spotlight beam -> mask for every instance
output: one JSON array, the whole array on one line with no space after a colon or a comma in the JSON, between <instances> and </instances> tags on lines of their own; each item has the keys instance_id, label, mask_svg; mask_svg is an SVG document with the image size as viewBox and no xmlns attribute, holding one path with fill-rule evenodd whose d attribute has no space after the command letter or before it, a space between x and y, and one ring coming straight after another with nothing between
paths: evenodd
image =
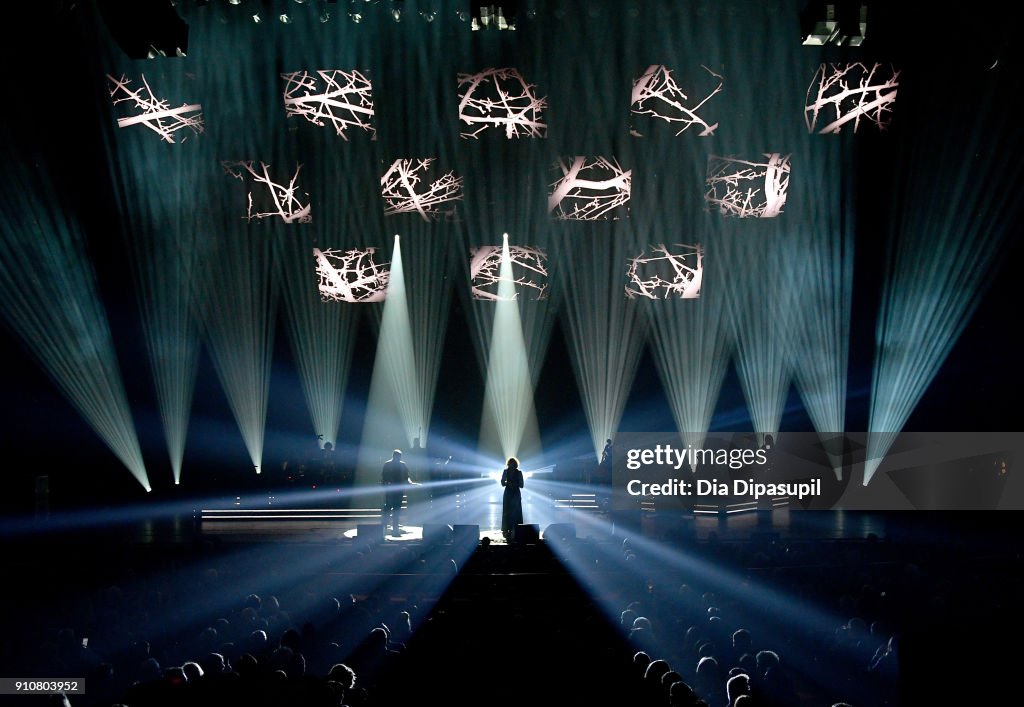
<instances>
[{"instance_id":1,"label":"spotlight beam","mask_svg":"<svg viewBox=\"0 0 1024 707\"><path fill-rule=\"evenodd\" d=\"M955 120L950 109L970 110L957 125L956 137L950 138L948 124L940 121L941 137L922 129L916 136L905 166L913 166L894 231L876 330L876 343L869 418L869 433L863 483L867 485L969 322L990 280L997 255L1020 212L1019 186L1022 172L1020 130L1012 122L1012 111L998 108L1001 88L995 80L984 82L985 91L972 102L965 99L947 110L945 103L935 109ZM1008 136L995 142L992 135Z\"/></svg>"},{"instance_id":2,"label":"spotlight beam","mask_svg":"<svg viewBox=\"0 0 1024 707\"><path fill-rule=\"evenodd\" d=\"M41 168L24 166L17 158L4 154L5 174L0 190L0 307L12 329L39 361L51 379L146 491L151 490L116 356L107 317L99 296L95 274L90 264L83 237L76 224L65 216L66 210L47 195L56 192Z\"/></svg>"},{"instance_id":3,"label":"spotlight beam","mask_svg":"<svg viewBox=\"0 0 1024 707\"><path fill-rule=\"evenodd\" d=\"M391 449L398 448L408 451L407 447L418 435L422 425L421 414L423 407L413 349L400 236L394 237L387 291L380 322L374 365L362 435L357 474L357 484L372 485L378 492L382 465L389 458Z\"/></svg>"},{"instance_id":4,"label":"spotlight beam","mask_svg":"<svg viewBox=\"0 0 1024 707\"><path fill-rule=\"evenodd\" d=\"M536 417L533 402L533 389L527 352L516 293L507 233L503 239L498 299L494 304L494 315L489 354L481 436L482 442L491 429L495 430L502 457L506 458L518 455L526 430L536 426Z\"/></svg>"},{"instance_id":5,"label":"spotlight beam","mask_svg":"<svg viewBox=\"0 0 1024 707\"><path fill-rule=\"evenodd\" d=\"M795 255L799 270L796 276L796 290L800 295L794 298L794 324L791 330L793 373L795 384L808 414L823 443L837 476L841 478L842 448L836 445L837 436L845 431L845 411L847 390L854 255L854 243L848 226L836 222L841 218L828 213L822 218L816 218L811 228L801 230L796 236L798 250ZM835 209L841 209L841 204L834 204Z\"/></svg>"},{"instance_id":6,"label":"spotlight beam","mask_svg":"<svg viewBox=\"0 0 1024 707\"><path fill-rule=\"evenodd\" d=\"M756 243L732 243L728 249L734 277L731 289L729 313L733 336L736 343L735 361L744 395L750 412L755 432L762 436L770 434L774 437L778 435L790 381L791 317L797 294L790 274L794 258L790 258L779 239L763 239Z\"/></svg>"},{"instance_id":7,"label":"spotlight beam","mask_svg":"<svg viewBox=\"0 0 1024 707\"><path fill-rule=\"evenodd\" d=\"M273 241L264 234L255 235L243 231L224 233L218 242L215 254L207 260L205 276L205 296L201 298L203 320L212 359L256 473L261 471L271 367L278 278L274 276Z\"/></svg>"},{"instance_id":8,"label":"spotlight beam","mask_svg":"<svg viewBox=\"0 0 1024 707\"><path fill-rule=\"evenodd\" d=\"M717 252L713 244L708 244L704 261L706 285L699 300L670 300L645 303L650 324L653 357L665 388L672 414L684 444L701 447L708 431L728 365L730 346L726 289L730 287L729 274L723 263L723 253Z\"/></svg>"},{"instance_id":9,"label":"spotlight beam","mask_svg":"<svg viewBox=\"0 0 1024 707\"><path fill-rule=\"evenodd\" d=\"M451 302L451 281L446 275L449 270L449 253L445 234L436 232L436 227L418 221L411 225L403 244L405 256L402 263L407 291L407 306L412 343L419 409L415 413L414 437L420 437L420 446L427 446Z\"/></svg>"},{"instance_id":10,"label":"spotlight beam","mask_svg":"<svg viewBox=\"0 0 1024 707\"><path fill-rule=\"evenodd\" d=\"M204 249L198 239L201 209L182 209L193 189L191 181L202 159L202 152L177 150L167 155L164 144L141 132L117 131L116 135L108 135L109 162L121 213L125 223L122 234L132 258L134 284L157 402L175 483L179 484L194 390L200 347L193 299L196 295L198 266Z\"/></svg>"},{"instance_id":11,"label":"spotlight beam","mask_svg":"<svg viewBox=\"0 0 1024 707\"><path fill-rule=\"evenodd\" d=\"M298 237L284 247L284 298L289 336L296 359L303 390L315 433L336 448L340 417L355 340L356 322L356 308L337 303L321 301L313 274L313 247L307 238Z\"/></svg>"},{"instance_id":12,"label":"spotlight beam","mask_svg":"<svg viewBox=\"0 0 1024 707\"><path fill-rule=\"evenodd\" d=\"M612 284L620 280L627 258L627 250L611 230L597 236L586 248L569 250L563 253L564 269L569 281L565 293L566 310L570 333L570 352L573 358L573 369L581 395L596 457L599 461L606 439L613 438L618 428L644 345L643 321L638 303L627 299L621 290Z\"/></svg>"}]
</instances>

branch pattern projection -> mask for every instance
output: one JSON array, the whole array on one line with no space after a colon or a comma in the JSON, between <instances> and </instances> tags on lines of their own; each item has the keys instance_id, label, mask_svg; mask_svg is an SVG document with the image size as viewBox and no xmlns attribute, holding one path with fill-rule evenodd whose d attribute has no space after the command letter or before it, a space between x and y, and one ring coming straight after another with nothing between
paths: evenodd
<instances>
[{"instance_id":1,"label":"branch pattern projection","mask_svg":"<svg viewBox=\"0 0 1024 707\"><path fill-rule=\"evenodd\" d=\"M545 300L548 295L548 257L546 251L540 248L527 246L508 246L512 269L512 283L515 288L515 294L510 298L500 295L502 279L501 272L502 246L483 246L471 250L470 270L472 286L472 296L476 299L496 301L507 299L518 299L520 292L533 291L532 300Z\"/></svg>"},{"instance_id":2,"label":"branch pattern projection","mask_svg":"<svg viewBox=\"0 0 1024 707\"><path fill-rule=\"evenodd\" d=\"M892 120L892 112L899 84L900 71L891 65L876 63L869 65L860 62L844 64L821 64L814 76L808 89L805 104L805 121L809 133L838 134L845 125L852 123L854 133L860 128L862 120L874 126L881 132L886 132Z\"/></svg>"},{"instance_id":3,"label":"branch pattern projection","mask_svg":"<svg viewBox=\"0 0 1024 707\"><path fill-rule=\"evenodd\" d=\"M183 104L175 109L170 106L170 102L156 97L144 75L140 75L142 85L136 89L131 86L132 81L123 75L118 79L108 73L107 78L110 82L109 93L113 106L124 108L131 105L134 109L134 114L116 119L118 127L123 128L138 124L143 125L156 133L160 139L169 143L175 143L175 133L182 130L190 131L195 136L205 131L201 104ZM185 142L189 135L187 131L183 136L181 142Z\"/></svg>"},{"instance_id":4,"label":"branch pattern projection","mask_svg":"<svg viewBox=\"0 0 1024 707\"><path fill-rule=\"evenodd\" d=\"M627 298L667 299L671 298L686 299L695 299L699 297L702 284L704 252L702 244L674 244L670 247L664 244L650 245L644 252L628 260L625 294Z\"/></svg>"},{"instance_id":5,"label":"branch pattern projection","mask_svg":"<svg viewBox=\"0 0 1024 707\"><path fill-rule=\"evenodd\" d=\"M477 139L480 134L491 128L502 129L508 139L523 137L542 138L546 136L547 126L543 119L543 113L547 106L547 99L536 95L536 86L527 82L516 68L490 68L475 74L458 74L459 120L470 127L459 133L462 139Z\"/></svg>"},{"instance_id":6,"label":"branch pattern projection","mask_svg":"<svg viewBox=\"0 0 1024 707\"><path fill-rule=\"evenodd\" d=\"M790 156L779 153L764 153L765 161L754 161L731 157L709 156L705 187L705 200L709 207L717 209L721 215L743 218L774 218L781 213L786 203L790 173Z\"/></svg>"},{"instance_id":7,"label":"branch pattern projection","mask_svg":"<svg viewBox=\"0 0 1024 707\"><path fill-rule=\"evenodd\" d=\"M724 78L706 66L700 65L715 81L715 86L700 100L693 102L673 78L672 71L663 65L651 65L633 82L631 109L632 115L649 117L654 121L662 121L672 126L677 136L692 128L699 129L701 137L712 136L720 123L710 124L703 118L697 112L712 98L724 89ZM630 130L633 136L642 138L642 133L635 127Z\"/></svg>"},{"instance_id":8,"label":"branch pattern projection","mask_svg":"<svg viewBox=\"0 0 1024 707\"><path fill-rule=\"evenodd\" d=\"M368 132L375 140L376 130L372 123L374 112L372 93L372 84L369 78L357 70L349 72L342 70L319 70L314 73L303 71L280 74L285 83L283 98L286 113L289 117L298 116L320 127L331 126L339 137L348 141L346 131L351 128Z\"/></svg>"},{"instance_id":9,"label":"branch pattern projection","mask_svg":"<svg viewBox=\"0 0 1024 707\"><path fill-rule=\"evenodd\" d=\"M390 274L389 263L378 263L373 260L377 248L357 249L345 251L334 249L322 250L314 247L313 254L316 264L316 272L319 282L318 287L321 297L325 302L334 301L354 303L376 302L385 301Z\"/></svg>"},{"instance_id":10,"label":"branch pattern projection","mask_svg":"<svg viewBox=\"0 0 1024 707\"><path fill-rule=\"evenodd\" d=\"M553 167L558 179L548 186L552 187L548 200L548 211L558 220L616 220L622 215L628 215L628 204L630 199L632 170L624 170L615 158L575 156L558 160Z\"/></svg>"},{"instance_id":11,"label":"branch pattern projection","mask_svg":"<svg viewBox=\"0 0 1024 707\"><path fill-rule=\"evenodd\" d=\"M270 165L260 162L257 169L255 161L222 161L222 166L227 174L243 182L250 181L265 188L259 191L263 196L254 196L254 191L251 185L247 197L247 209L246 220L251 221L278 216L284 223L312 223L311 206L308 192L301 192L297 184L302 164L297 164L294 172L287 183L279 183L274 181L269 171Z\"/></svg>"},{"instance_id":12,"label":"branch pattern projection","mask_svg":"<svg viewBox=\"0 0 1024 707\"><path fill-rule=\"evenodd\" d=\"M442 218L451 219L455 214L455 203L463 198L462 187L464 179L449 171L430 181L433 164L437 158L424 158L420 159L397 159L381 178L381 192L385 205L384 214L389 215L404 213L418 213L424 221L436 221Z\"/></svg>"}]
</instances>

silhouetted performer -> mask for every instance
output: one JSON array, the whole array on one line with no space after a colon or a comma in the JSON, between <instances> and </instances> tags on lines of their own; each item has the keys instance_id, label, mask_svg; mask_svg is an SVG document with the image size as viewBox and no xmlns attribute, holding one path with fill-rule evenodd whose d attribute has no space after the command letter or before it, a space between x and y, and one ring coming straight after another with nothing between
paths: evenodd
<instances>
[{"instance_id":1,"label":"silhouetted performer","mask_svg":"<svg viewBox=\"0 0 1024 707\"><path fill-rule=\"evenodd\" d=\"M502 533L506 540L511 538L516 527L523 522L521 491L524 485L523 473L519 468L519 461L514 457L510 457L503 472L500 483L504 487L502 513Z\"/></svg>"},{"instance_id":2,"label":"silhouetted performer","mask_svg":"<svg viewBox=\"0 0 1024 707\"><path fill-rule=\"evenodd\" d=\"M336 461L336 456L334 448L331 442L325 442L322 448L320 460L320 474L321 483L325 485L339 483Z\"/></svg>"},{"instance_id":3,"label":"silhouetted performer","mask_svg":"<svg viewBox=\"0 0 1024 707\"><path fill-rule=\"evenodd\" d=\"M382 485L385 487L383 513L386 527L390 518L392 535L399 535L399 519L405 486L410 483L408 467L402 460L402 451L395 448L391 460L385 463L382 470Z\"/></svg>"},{"instance_id":4,"label":"silhouetted performer","mask_svg":"<svg viewBox=\"0 0 1024 707\"><path fill-rule=\"evenodd\" d=\"M613 444L612 439L608 438L601 454L600 461L591 478L592 483L595 485L595 499L601 509L607 510L610 505L610 488L612 484L613 470Z\"/></svg>"}]
</instances>

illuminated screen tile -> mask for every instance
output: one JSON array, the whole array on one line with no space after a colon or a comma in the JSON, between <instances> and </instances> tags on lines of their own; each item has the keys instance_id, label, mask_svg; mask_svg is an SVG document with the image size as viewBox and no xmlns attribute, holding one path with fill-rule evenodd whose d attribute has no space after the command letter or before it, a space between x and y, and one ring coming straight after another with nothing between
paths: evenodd
<instances>
[{"instance_id":1,"label":"illuminated screen tile","mask_svg":"<svg viewBox=\"0 0 1024 707\"><path fill-rule=\"evenodd\" d=\"M339 137L348 140L348 131L360 130L375 138L376 132L373 124L374 112L371 81L364 72L331 69L312 72L302 71L280 74L284 82L283 101L287 117L298 116L319 127L331 127Z\"/></svg>"},{"instance_id":2,"label":"illuminated screen tile","mask_svg":"<svg viewBox=\"0 0 1024 707\"><path fill-rule=\"evenodd\" d=\"M547 252L540 248L525 246L509 246L509 250L512 269L512 277L515 287L515 297L500 297L499 288L502 282L501 271L502 245L476 247L470 251L470 267L472 294L473 298L493 301L518 299L522 293L524 299L542 300L547 298L548 286Z\"/></svg>"},{"instance_id":3,"label":"illuminated screen tile","mask_svg":"<svg viewBox=\"0 0 1024 707\"><path fill-rule=\"evenodd\" d=\"M719 124L705 117L707 112L706 104L716 95L723 90L724 78L702 64L701 71L687 77L686 90L676 82L673 71L663 65L650 65L633 83L631 108L631 135L640 137L664 130L670 130L675 136L691 130L704 137L713 135Z\"/></svg>"},{"instance_id":4,"label":"illuminated screen tile","mask_svg":"<svg viewBox=\"0 0 1024 707\"><path fill-rule=\"evenodd\" d=\"M490 68L475 74L458 74L459 119L465 126L459 136L464 139L475 139L489 130L502 131L508 139L522 137L542 138L546 136L547 126L543 119L548 99L537 95L536 86L527 82L516 68Z\"/></svg>"},{"instance_id":5,"label":"illuminated screen tile","mask_svg":"<svg viewBox=\"0 0 1024 707\"><path fill-rule=\"evenodd\" d=\"M552 168L555 179L549 186L548 210L556 220L614 220L627 217L631 188L631 170L623 169L615 158L577 156L560 159Z\"/></svg>"},{"instance_id":6,"label":"illuminated screen tile","mask_svg":"<svg viewBox=\"0 0 1024 707\"><path fill-rule=\"evenodd\" d=\"M644 298L654 300L665 299L695 299L700 296L702 283L704 254L702 244L658 244L647 246L642 253L628 260L627 264L625 294L628 299Z\"/></svg>"},{"instance_id":7,"label":"illuminated screen tile","mask_svg":"<svg viewBox=\"0 0 1024 707\"><path fill-rule=\"evenodd\" d=\"M114 109L122 115L117 118L117 126L121 128L138 125L148 128L162 140L169 143L184 142L191 136L201 134L204 130L204 124L201 103L185 103L177 107L171 107L170 101L156 97L144 74L140 74L140 81L136 83L123 74L120 79L108 74L108 90Z\"/></svg>"},{"instance_id":8,"label":"illuminated screen tile","mask_svg":"<svg viewBox=\"0 0 1024 707\"><path fill-rule=\"evenodd\" d=\"M379 263L375 261L376 249L371 247L363 250L355 249L344 251L336 249L313 249L320 296L325 302L334 301L354 303L379 302L385 300L390 273L390 263Z\"/></svg>"},{"instance_id":9,"label":"illuminated screen tile","mask_svg":"<svg viewBox=\"0 0 1024 707\"><path fill-rule=\"evenodd\" d=\"M248 189L246 219L252 221L277 217L286 223L310 223L312 220L309 194L301 190L299 183L301 164L297 164L293 174L286 181L276 182L268 163L249 161L223 161L222 165L225 173L243 182Z\"/></svg>"},{"instance_id":10,"label":"illuminated screen tile","mask_svg":"<svg viewBox=\"0 0 1024 707\"><path fill-rule=\"evenodd\" d=\"M865 125L884 133L889 127L899 84L900 72L890 64L875 63L870 65L858 62L845 64L822 64L815 73L807 92L805 104L805 122L809 133L838 134L845 126L856 132Z\"/></svg>"},{"instance_id":11,"label":"illuminated screen tile","mask_svg":"<svg viewBox=\"0 0 1024 707\"><path fill-rule=\"evenodd\" d=\"M425 221L435 221L454 218L455 204L463 198L462 192L463 178L457 176L451 171L443 173L434 168L435 158L418 159L400 159L393 162L380 180L385 215L416 213Z\"/></svg>"},{"instance_id":12,"label":"illuminated screen tile","mask_svg":"<svg viewBox=\"0 0 1024 707\"><path fill-rule=\"evenodd\" d=\"M722 157L713 155L708 158L705 189L705 200L709 209L717 210L721 215L743 218L770 218L778 216L782 212L786 202L790 173L790 156L779 153L764 153L761 159L748 160L735 157Z\"/></svg>"}]
</instances>

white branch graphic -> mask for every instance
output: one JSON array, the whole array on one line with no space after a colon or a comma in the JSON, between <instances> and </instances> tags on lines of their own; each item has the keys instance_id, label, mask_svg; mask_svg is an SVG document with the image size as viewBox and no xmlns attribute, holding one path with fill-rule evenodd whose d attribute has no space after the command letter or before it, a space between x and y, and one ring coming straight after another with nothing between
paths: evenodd
<instances>
[{"instance_id":1,"label":"white branch graphic","mask_svg":"<svg viewBox=\"0 0 1024 707\"><path fill-rule=\"evenodd\" d=\"M424 159L399 159L392 164L381 179L382 197L385 203L384 215L404 213L418 213L424 221L435 221L443 218L452 218L455 213L455 202L462 199L461 191L463 180L452 172L448 172L429 182L435 157Z\"/></svg>"},{"instance_id":2,"label":"white branch graphic","mask_svg":"<svg viewBox=\"0 0 1024 707\"><path fill-rule=\"evenodd\" d=\"M712 136L719 125L717 122L710 124L697 113L710 99L723 90L724 78L707 67L701 66L715 81L715 87L700 100L692 101L674 79L671 71L665 65L651 65L634 82L632 92L631 112L637 116L644 116L670 124L678 136L692 127L700 130L699 136ZM635 136L639 137L643 135L635 128L630 131Z\"/></svg>"},{"instance_id":3,"label":"white branch graphic","mask_svg":"<svg viewBox=\"0 0 1024 707\"><path fill-rule=\"evenodd\" d=\"M140 75L142 86L133 89L131 80L123 75L118 79L108 74L107 77L110 82L109 93L114 106L124 108L131 106L134 110L134 114L116 119L118 127L123 128L138 124L145 126L159 135L161 140L175 144L175 133L181 130L191 131L194 136L204 132L204 125L201 104L183 104L175 109L171 107L169 101L156 98L144 75ZM185 142L190 133L186 132L180 142Z\"/></svg>"},{"instance_id":4,"label":"white branch graphic","mask_svg":"<svg viewBox=\"0 0 1024 707\"><path fill-rule=\"evenodd\" d=\"M900 71L891 65L876 63L869 65L858 62L846 64L822 64L816 72L808 89L805 105L805 122L810 133L837 134L847 124L852 122L854 133L860 128L862 121L872 124L881 132L885 132L891 123L893 107L898 90Z\"/></svg>"},{"instance_id":5,"label":"white branch graphic","mask_svg":"<svg viewBox=\"0 0 1024 707\"><path fill-rule=\"evenodd\" d=\"M283 100L287 116L299 116L320 127L331 125L339 137L348 140L346 132L349 128L360 129L369 133L375 138L376 133L372 121L374 114L371 80L359 71L319 70L314 74L304 71L280 74L285 81Z\"/></svg>"},{"instance_id":6,"label":"white branch graphic","mask_svg":"<svg viewBox=\"0 0 1024 707\"><path fill-rule=\"evenodd\" d=\"M547 98L536 96L536 86L527 82L516 68L491 68L475 74L458 74L459 120L469 127L459 135L464 139L477 138L483 132L490 128L502 129L508 139L520 137L545 137L547 126L543 121L543 113L547 105Z\"/></svg>"},{"instance_id":7,"label":"white branch graphic","mask_svg":"<svg viewBox=\"0 0 1024 707\"><path fill-rule=\"evenodd\" d=\"M548 279L547 254L544 249L528 246L510 246L509 251L516 293L514 297L505 299L518 299L521 292L532 291L532 300L543 300L547 298ZM470 274L471 276L472 296L477 299L496 301L503 299L499 295L502 249L501 245L477 247L471 250Z\"/></svg>"},{"instance_id":8,"label":"white branch graphic","mask_svg":"<svg viewBox=\"0 0 1024 707\"><path fill-rule=\"evenodd\" d=\"M670 246L658 244L650 246L641 254L629 259L627 267L627 283L625 287L625 296L630 299L642 298L655 299L694 299L699 298L702 284L704 253L702 244L674 244Z\"/></svg>"},{"instance_id":9,"label":"white branch graphic","mask_svg":"<svg viewBox=\"0 0 1024 707\"><path fill-rule=\"evenodd\" d=\"M378 302L385 300L390 273L390 263L378 263L374 261L375 248L343 251L334 249L321 250L314 247L313 252L315 260L321 298L325 301L336 301L352 303Z\"/></svg>"},{"instance_id":10,"label":"white branch graphic","mask_svg":"<svg viewBox=\"0 0 1024 707\"><path fill-rule=\"evenodd\" d=\"M790 156L777 153L764 153L765 161L752 161L731 157L709 156L707 166L705 200L708 205L718 210L721 215L745 218L770 218L778 216L782 211L786 202L790 172Z\"/></svg>"},{"instance_id":11,"label":"white branch graphic","mask_svg":"<svg viewBox=\"0 0 1024 707\"><path fill-rule=\"evenodd\" d=\"M614 158L577 156L560 160L552 167L559 179L549 185L551 190L548 201L548 210L557 220L587 220L616 219L623 215L628 215L628 205L631 187L631 170L624 170Z\"/></svg>"},{"instance_id":12,"label":"white branch graphic","mask_svg":"<svg viewBox=\"0 0 1024 707\"><path fill-rule=\"evenodd\" d=\"M312 221L309 193L299 191L297 184L302 165L297 163L295 171L287 183L279 184L271 178L268 164L260 162L257 169L255 161L223 161L222 166L227 174L244 182L250 181L264 186L258 196L254 196L253 188L250 184L247 201L248 205L246 217L248 221L259 220L270 217L279 217L286 223L308 223Z\"/></svg>"}]
</instances>

